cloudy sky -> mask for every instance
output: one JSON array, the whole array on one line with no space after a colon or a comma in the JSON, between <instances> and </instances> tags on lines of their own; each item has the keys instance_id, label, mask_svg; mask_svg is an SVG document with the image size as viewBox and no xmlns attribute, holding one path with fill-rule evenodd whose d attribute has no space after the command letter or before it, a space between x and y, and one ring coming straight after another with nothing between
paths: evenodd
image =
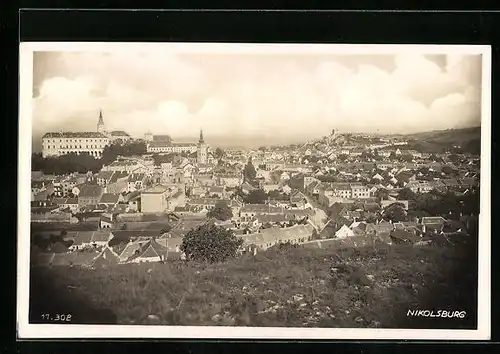
<instances>
[{"instance_id":1,"label":"cloudy sky","mask_svg":"<svg viewBox=\"0 0 500 354\"><path fill-rule=\"evenodd\" d=\"M481 57L477 55L365 55L260 53L250 54L213 53L209 54L155 52L106 52L36 52L34 56L33 119L35 136L50 131L68 131L95 130L99 109L103 110L104 119L108 130L124 130L137 137L142 137L146 131L169 134L175 139L194 137L202 127L208 142L224 138L243 141L264 139L279 142L319 137L334 129L346 132L409 133L420 131L476 126L480 123Z\"/></svg>"}]
</instances>

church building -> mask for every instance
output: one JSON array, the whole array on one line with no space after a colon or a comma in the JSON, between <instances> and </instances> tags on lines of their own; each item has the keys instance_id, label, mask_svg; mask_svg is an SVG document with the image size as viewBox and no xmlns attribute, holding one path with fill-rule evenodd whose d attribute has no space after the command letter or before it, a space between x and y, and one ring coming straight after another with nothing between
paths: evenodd
<instances>
[{"instance_id":1,"label":"church building","mask_svg":"<svg viewBox=\"0 0 500 354\"><path fill-rule=\"evenodd\" d=\"M203 136L203 132L204 131L200 130L200 136L197 148L197 163L200 164L207 164L208 147L205 143Z\"/></svg>"}]
</instances>

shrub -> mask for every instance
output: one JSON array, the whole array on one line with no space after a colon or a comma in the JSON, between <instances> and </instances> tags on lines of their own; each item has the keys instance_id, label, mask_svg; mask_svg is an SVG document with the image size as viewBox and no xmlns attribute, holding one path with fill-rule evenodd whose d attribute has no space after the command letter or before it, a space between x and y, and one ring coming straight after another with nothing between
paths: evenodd
<instances>
[{"instance_id":1,"label":"shrub","mask_svg":"<svg viewBox=\"0 0 500 354\"><path fill-rule=\"evenodd\" d=\"M288 251L292 249L295 249L299 247L297 244L293 244L288 241L287 242L278 244L277 247L278 250L281 251Z\"/></svg>"},{"instance_id":2,"label":"shrub","mask_svg":"<svg viewBox=\"0 0 500 354\"><path fill-rule=\"evenodd\" d=\"M211 224L206 224L200 226L197 228L188 232L185 236L180 247L181 251L185 253L186 260L192 260L213 263L226 261L227 259L235 257L238 250L242 244L243 240L235 236L232 231L224 229Z\"/></svg>"}]
</instances>

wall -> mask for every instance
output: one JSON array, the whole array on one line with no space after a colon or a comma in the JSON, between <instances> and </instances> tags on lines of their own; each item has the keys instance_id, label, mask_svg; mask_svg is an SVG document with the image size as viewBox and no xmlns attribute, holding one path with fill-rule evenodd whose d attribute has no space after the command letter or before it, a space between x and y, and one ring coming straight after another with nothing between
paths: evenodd
<instances>
[{"instance_id":1,"label":"wall","mask_svg":"<svg viewBox=\"0 0 500 354\"><path fill-rule=\"evenodd\" d=\"M167 201L165 193L141 193L141 212L146 213L151 213L162 212L167 209Z\"/></svg>"}]
</instances>

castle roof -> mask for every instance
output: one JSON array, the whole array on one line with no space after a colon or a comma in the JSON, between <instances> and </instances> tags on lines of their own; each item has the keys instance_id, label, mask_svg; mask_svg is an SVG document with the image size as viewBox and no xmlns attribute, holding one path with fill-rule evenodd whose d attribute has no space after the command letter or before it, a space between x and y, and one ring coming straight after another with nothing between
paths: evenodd
<instances>
[{"instance_id":1,"label":"castle roof","mask_svg":"<svg viewBox=\"0 0 500 354\"><path fill-rule=\"evenodd\" d=\"M98 132L47 132L42 138L42 139L49 138L105 138L107 137L103 134Z\"/></svg>"}]
</instances>

